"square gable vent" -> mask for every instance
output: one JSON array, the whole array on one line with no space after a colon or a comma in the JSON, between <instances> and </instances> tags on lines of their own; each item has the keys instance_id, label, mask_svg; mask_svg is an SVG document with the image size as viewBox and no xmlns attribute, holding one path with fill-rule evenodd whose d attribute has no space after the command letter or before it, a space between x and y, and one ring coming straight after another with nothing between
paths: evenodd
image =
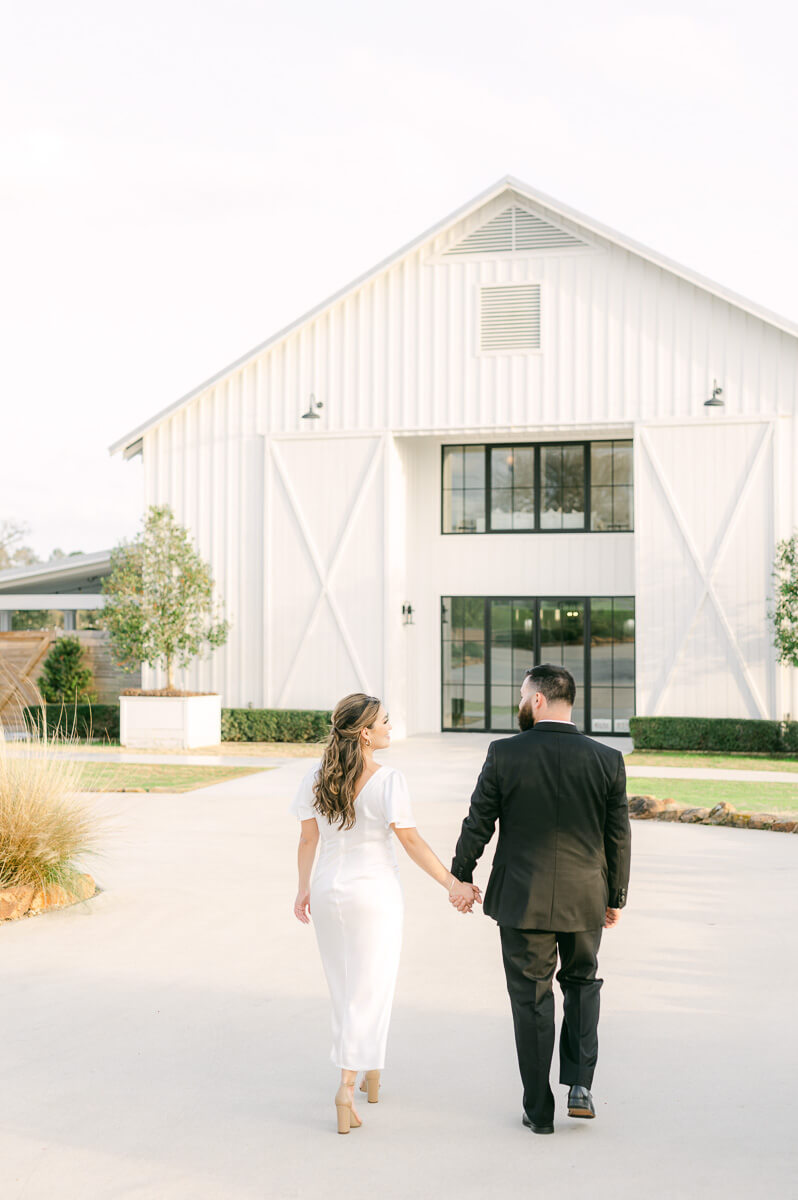
<instances>
[{"instance_id":1,"label":"square gable vent","mask_svg":"<svg viewBox=\"0 0 798 1200\"><path fill-rule=\"evenodd\" d=\"M523 353L540 349L540 284L511 285L480 287L480 348L482 352Z\"/></svg>"},{"instance_id":2,"label":"square gable vent","mask_svg":"<svg viewBox=\"0 0 798 1200\"><path fill-rule=\"evenodd\" d=\"M571 249L588 249L588 244L565 230L515 205L509 207L445 252L443 256L476 255L499 253L532 252Z\"/></svg>"}]
</instances>

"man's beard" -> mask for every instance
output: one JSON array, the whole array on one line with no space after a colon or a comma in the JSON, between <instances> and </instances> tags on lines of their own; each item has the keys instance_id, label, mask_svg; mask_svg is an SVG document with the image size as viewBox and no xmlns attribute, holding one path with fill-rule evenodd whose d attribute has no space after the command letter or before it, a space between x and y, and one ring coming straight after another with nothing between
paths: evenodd
<instances>
[{"instance_id":1,"label":"man's beard","mask_svg":"<svg viewBox=\"0 0 798 1200\"><path fill-rule=\"evenodd\" d=\"M526 731L532 728L535 723L534 717L531 706L526 702L519 709L517 718L519 727L522 731Z\"/></svg>"}]
</instances>

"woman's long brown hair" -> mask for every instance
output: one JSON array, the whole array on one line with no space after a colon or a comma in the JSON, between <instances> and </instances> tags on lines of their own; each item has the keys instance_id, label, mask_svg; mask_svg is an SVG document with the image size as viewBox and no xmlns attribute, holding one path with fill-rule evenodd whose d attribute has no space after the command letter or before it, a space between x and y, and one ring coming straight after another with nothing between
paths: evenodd
<instances>
[{"instance_id":1,"label":"woman's long brown hair","mask_svg":"<svg viewBox=\"0 0 798 1200\"><path fill-rule=\"evenodd\" d=\"M356 821L354 788L365 767L360 734L363 729L374 727L382 703L378 698L361 693L354 693L343 698L333 710L331 730L323 755L320 770L313 785L315 810L332 824L337 823L342 830L352 829Z\"/></svg>"}]
</instances>

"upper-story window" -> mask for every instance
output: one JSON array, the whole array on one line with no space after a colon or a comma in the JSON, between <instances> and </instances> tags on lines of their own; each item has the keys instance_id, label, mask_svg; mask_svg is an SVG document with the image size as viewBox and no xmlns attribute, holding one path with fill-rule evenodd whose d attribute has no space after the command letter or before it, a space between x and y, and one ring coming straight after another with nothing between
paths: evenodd
<instances>
[{"instance_id":1,"label":"upper-story window","mask_svg":"<svg viewBox=\"0 0 798 1200\"><path fill-rule=\"evenodd\" d=\"M614 531L633 530L632 440L530 444L443 446L442 475L442 529L443 533Z\"/></svg>"}]
</instances>

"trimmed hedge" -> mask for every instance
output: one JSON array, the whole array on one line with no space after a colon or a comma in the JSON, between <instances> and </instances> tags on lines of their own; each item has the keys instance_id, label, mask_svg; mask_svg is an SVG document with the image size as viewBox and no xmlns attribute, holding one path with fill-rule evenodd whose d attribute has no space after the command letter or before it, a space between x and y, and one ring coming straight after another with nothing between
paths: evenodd
<instances>
[{"instance_id":1,"label":"trimmed hedge","mask_svg":"<svg viewBox=\"0 0 798 1200\"><path fill-rule=\"evenodd\" d=\"M24 718L30 729L42 732L42 715L46 713L47 735L101 740L118 741L120 734L120 712L118 704L49 704L43 707L30 707L24 710Z\"/></svg>"},{"instance_id":2,"label":"trimmed hedge","mask_svg":"<svg viewBox=\"0 0 798 1200\"><path fill-rule=\"evenodd\" d=\"M222 741L247 742L318 742L324 740L329 733L332 712L312 710L222 708Z\"/></svg>"},{"instance_id":3,"label":"trimmed hedge","mask_svg":"<svg viewBox=\"0 0 798 1200\"><path fill-rule=\"evenodd\" d=\"M321 742L328 736L331 718L331 712L311 710L222 708L222 741L241 742ZM50 704L45 708L48 736L58 733L63 736L118 741L120 734L119 704L70 705ZM42 729L42 707L33 707L25 710L25 719L31 728Z\"/></svg>"},{"instance_id":4,"label":"trimmed hedge","mask_svg":"<svg viewBox=\"0 0 798 1200\"><path fill-rule=\"evenodd\" d=\"M776 755L783 754L798 754L798 721L783 722L768 720L684 717L639 717L630 718L630 733L634 741L635 749L712 751Z\"/></svg>"}]
</instances>

